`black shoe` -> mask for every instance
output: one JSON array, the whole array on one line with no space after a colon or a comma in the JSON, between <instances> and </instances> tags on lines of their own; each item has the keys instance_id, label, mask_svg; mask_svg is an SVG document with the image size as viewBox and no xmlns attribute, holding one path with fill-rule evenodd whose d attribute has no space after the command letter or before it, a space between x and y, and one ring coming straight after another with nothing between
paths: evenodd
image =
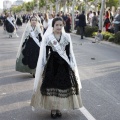
<instances>
[{"instance_id":1,"label":"black shoe","mask_svg":"<svg viewBox=\"0 0 120 120\"><path fill-rule=\"evenodd\" d=\"M53 111L51 109L51 118L56 119L57 118L57 114L56 113L52 113Z\"/></svg>"},{"instance_id":2,"label":"black shoe","mask_svg":"<svg viewBox=\"0 0 120 120\"><path fill-rule=\"evenodd\" d=\"M56 110L56 113L57 117L61 117L62 115L62 113L58 110Z\"/></svg>"}]
</instances>

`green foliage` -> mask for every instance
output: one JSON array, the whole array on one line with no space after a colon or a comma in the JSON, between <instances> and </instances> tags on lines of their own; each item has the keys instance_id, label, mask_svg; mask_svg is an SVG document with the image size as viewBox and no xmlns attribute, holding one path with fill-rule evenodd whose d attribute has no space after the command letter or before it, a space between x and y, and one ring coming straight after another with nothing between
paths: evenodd
<instances>
[{"instance_id":1,"label":"green foliage","mask_svg":"<svg viewBox=\"0 0 120 120\"><path fill-rule=\"evenodd\" d=\"M29 2L25 3L25 5L26 11L30 11L34 9L34 2L32 1L33 2Z\"/></svg>"},{"instance_id":2,"label":"green foliage","mask_svg":"<svg viewBox=\"0 0 120 120\"><path fill-rule=\"evenodd\" d=\"M97 34L97 32L93 32L92 35L92 37L95 37Z\"/></svg>"},{"instance_id":3,"label":"green foliage","mask_svg":"<svg viewBox=\"0 0 120 120\"><path fill-rule=\"evenodd\" d=\"M108 40L108 41L113 42L114 42L115 38L114 36L110 36Z\"/></svg>"},{"instance_id":4,"label":"green foliage","mask_svg":"<svg viewBox=\"0 0 120 120\"><path fill-rule=\"evenodd\" d=\"M109 32L105 32L107 31L103 32L102 33L104 41L105 40L109 40L110 37L113 37L113 34Z\"/></svg>"},{"instance_id":5,"label":"green foliage","mask_svg":"<svg viewBox=\"0 0 120 120\"><path fill-rule=\"evenodd\" d=\"M120 31L115 34L104 31L103 33L102 31L103 39L105 40L119 44L120 44ZM85 36L88 37L95 37L97 34L98 28L96 27L86 26L85 31ZM79 35L80 35L80 27L77 27L77 31L76 34Z\"/></svg>"},{"instance_id":6,"label":"green foliage","mask_svg":"<svg viewBox=\"0 0 120 120\"><path fill-rule=\"evenodd\" d=\"M5 9L3 11L5 14L9 11Z\"/></svg>"},{"instance_id":7,"label":"green foliage","mask_svg":"<svg viewBox=\"0 0 120 120\"><path fill-rule=\"evenodd\" d=\"M67 1L67 6L72 6L72 1L68 0Z\"/></svg>"},{"instance_id":8,"label":"green foliage","mask_svg":"<svg viewBox=\"0 0 120 120\"><path fill-rule=\"evenodd\" d=\"M115 34L114 34L107 32L102 32L104 39L105 40L109 40L107 41L113 42L119 44L120 44L120 31L118 32Z\"/></svg>"},{"instance_id":9,"label":"green foliage","mask_svg":"<svg viewBox=\"0 0 120 120\"><path fill-rule=\"evenodd\" d=\"M85 29L85 36L88 37L92 37L93 32L97 32L98 31L98 27L96 27L86 26Z\"/></svg>"},{"instance_id":10,"label":"green foliage","mask_svg":"<svg viewBox=\"0 0 120 120\"><path fill-rule=\"evenodd\" d=\"M55 3L57 1L55 0L49 0L49 2Z\"/></svg>"},{"instance_id":11,"label":"green foliage","mask_svg":"<svg viewBox=\"0 0 120 120\"><path fill-rule=\"evenodd\" d=\"M16 13L21 11L24 10L29 11L33 10L35 5L34 1L30 1L32 2L23 3L22 5L17 6L13 6L11 9L12 12L16 12Z\"/></svg>"},{"instance_id":12,"label":"green foliage","mask_svg":"<svg viewBox=\"0 0 120 120\"><path fill-rule=\"evenodd\" d=\"M20 12L22 10L22 6L21 5L19 6L14 6L11 8L11 12L12 11L16 13Z\"/></svg>"},{"instance_id":13,"label":"green foliage","mask_svg":"<svg viewBox=\"0 0 120 120\"><path fill-rule=\"evenodd\" d=\"M108 0L106 3L106 7L110 7L111 8L113 6L118 7L119 5L119 0Z\"/></svg>"},{"instance_id":14,"label":"green foliage","mask_svg":"<svg viewBox=\"0 0 120 120\"><path fill-rule=\"evenodd\" d=\"M85 29L85 36L88 37L92 37L94 32L97 32L98 31L98 27L96 27L86 26ZM80 35L80 27L77 27L77 31L76 34Z\"/></svg>"},{"instance_id":15,"label":"green foliage","mask_svg":"<svg viewBox=\"0 0 120 120\"><path fill-rule=\"evenodd\" d=\"M98 31L98 27L96 27L86 26L85 29L85 36L88 37L92 37L94 32L97 32ZM80 35L80 27L77 27L77 31L76 34Z\"/></svg>"},{"instance_id":16,"label":"green foliage","mask_svg":"<svg viewBox=\"0 0 120 120\"><path fill-rule=\"evenodd\" d=\"M44 0L39 0L39 6L40 8L46 5L46 1Z\"/></svg>"}]
</instances>

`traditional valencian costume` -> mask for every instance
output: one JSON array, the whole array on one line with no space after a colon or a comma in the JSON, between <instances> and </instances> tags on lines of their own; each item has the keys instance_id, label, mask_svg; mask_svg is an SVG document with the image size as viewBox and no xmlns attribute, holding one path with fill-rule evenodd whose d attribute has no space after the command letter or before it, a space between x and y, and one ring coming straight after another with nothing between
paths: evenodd
<instances>
[{"instance_id":1,"label":"traditional valencian costume","mask_svg":"<svg viewBox=\"0 0 120 120\"><path fill-rule=\"evenodd\" d=\"M18 26L22 26L22 17L21 16L17 16L16 21L16 25Z\"/></svg>"},{"instance_id":2,"label":"traditional valencian costume","mask_svg":"<svg viewBox=\"0 0 120 120\"><path fill-rule=\"evenodd\" d=\"M28 23L22 37L19 49L17 54L16 67L16 71L25 72L35 74L38 58L39 54L40 46L42 39L42 32L39 26L40 26L38 22L37 23L36 27L32 27L29 21Z\"/></svg>"},{"instance_id":3,"label":"traditional valencian costume","mask_svg":"<svg viewBox=\"0 0 120 120\"><path fill-rule=\"evenodd\" d=\"M34 90L33 95L31 101L31 106L34 108L40 108L52 110L73 109L77 109L81 107L82 107L82 102L80 93L81 85L81 84L77 67L76 62L73 51L71 39L70 35L64 32L62 32L61 37L59 40L59 41L55 38L54 33L51 32L53 31L45 31L49 33L49 35L43 37L42 43L36 71L34 86Z\"/></svg>"},{"instance_id":4,"label":"traditional valencian costume","mask_svg":"<svg viewBox=\"0 0 120 120\"><path fill-rule=\"evenodd\" d=\"M9 37L12 37L13 34L15 29L14 18L9 16L9 17L6 18L5 23L6 30L9 35Z\"/></svg>"}]
</instances>

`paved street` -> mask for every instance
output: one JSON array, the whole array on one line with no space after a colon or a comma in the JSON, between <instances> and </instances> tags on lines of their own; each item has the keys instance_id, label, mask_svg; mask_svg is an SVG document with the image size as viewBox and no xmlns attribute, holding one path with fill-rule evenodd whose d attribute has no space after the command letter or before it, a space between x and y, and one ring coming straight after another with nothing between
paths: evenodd
<instances>
[{"instance_id":1,"label":"paved street","mask_svg":"<svg viewBox=\"0 0 120 120\"><path fill-rule=\"evenodd\" d=\"M89 112L96 120L120 120L120 46L107 43L108 42L96 43L92 43L91 39L86 38L81 40L79 36L73 35L72 34L72 38L75 56L77 61L79 72L82 83L82 97L84 106ZM0 120L51 120L50 115L50 111L44 110L39 109L33 112L30 106L30 101L32 93L33 85L34 80L30 74L22 73L15 71L15 66L16 56L21 37L24 30L25 26L24 24L23 27L19 29L17 33L20 37L18 38L16 37L8 38L8 35L5 34L2 27L0 27ZM57 120L87 120L87 113L85 117L79 109L74 111L62 111L63 115L62 117Z\"/></svg>"}]
</instances>

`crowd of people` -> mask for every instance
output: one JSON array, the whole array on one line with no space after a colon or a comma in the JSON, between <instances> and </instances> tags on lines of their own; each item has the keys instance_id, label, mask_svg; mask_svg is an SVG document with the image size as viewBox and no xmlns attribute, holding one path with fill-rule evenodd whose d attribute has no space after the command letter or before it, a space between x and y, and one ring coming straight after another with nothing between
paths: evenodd
<instances>
[{"instance_id":1,"label":"crowd of people","mask_svg":"<svg viewBox=\"0 0 120 120\"><path fill-rule=\"evenodd\" d=\"M115 13L113 15L113 12L109 9L105 11L103 15L103 27L106 29L104 30L112 33L118 33L116 32L120 31L120 9L117 9ZM99 26L100 18L100 11L95 12L89 11L85 17L87 21L86 20L87 25L92 26L92 27ZM77 26L80 26L82 20L80 19L79 18L80 15L79 12L76 12L75 15L75 28L77 28Z\"/></svg>"},{"instance_id":2,"label":"crowd of people","mask_svg":"<svg viewBox=\"0 0 120 120\"><path fill-rule=\"evenodd\" d=\"M76 10L74 18L74 22L75 28L73 29L77 29L78 26L83 28L81 28L82 33L84 33L84 27L82 27L88 25L93 27L95 26L98 26L99 28L100 16L100 11L95 12L89 11L85 17L84 11L80 13L81 12L77 11ZM120 9L116 10L116 11L113 15L113 12L109 9L105 11L103 17L103 26L105 29L105 31L107 31L111 33L118 33L116 32L120 31ZM46 14L48 13L42 14L44 13L38 13L38 16L40 19L43 27L44 33L47 27L48 21L48 20L50 17L53 18L56 16L62 17L64 22L64 28L67 33L70 33L71 31L71 27L73 22L72 21L72 14L68 13L64 14L62 11L57 14L54 12L51 14ZM19 15L13 14L11 17L12 21L14 21L14 24L17 26L21 26L23 22L24 23L27 23L29 21L31 14L27 13L29 14L25 14ZM9 16L10 19L10 15L7 14L5 15L2 14L0 17L0 21L1 21L0 23L3 23L4 25L4 29L6 29L5 24L8 24L4 22L6 22L6 18ZM82 36L81 38L83 38Z\"/></svg>"},{"instance_id":3,"label":"crowd of people","mask_svg":"<svg viewBox=\"0 0 120 120\"><path fill-rule=\"evenodd\" d=\"M116 32L120 31L120 9L117 9L115 13L113 15L113 12L109 9L105 11L103 17L103 26L105 29L105 31L107 31L111 33L118 33ZM100 16L100 12L98 11L99 12L94 12L90 11L87 16L88 23L92 26L99 26Z\"/></svg>"}]
</instances>

